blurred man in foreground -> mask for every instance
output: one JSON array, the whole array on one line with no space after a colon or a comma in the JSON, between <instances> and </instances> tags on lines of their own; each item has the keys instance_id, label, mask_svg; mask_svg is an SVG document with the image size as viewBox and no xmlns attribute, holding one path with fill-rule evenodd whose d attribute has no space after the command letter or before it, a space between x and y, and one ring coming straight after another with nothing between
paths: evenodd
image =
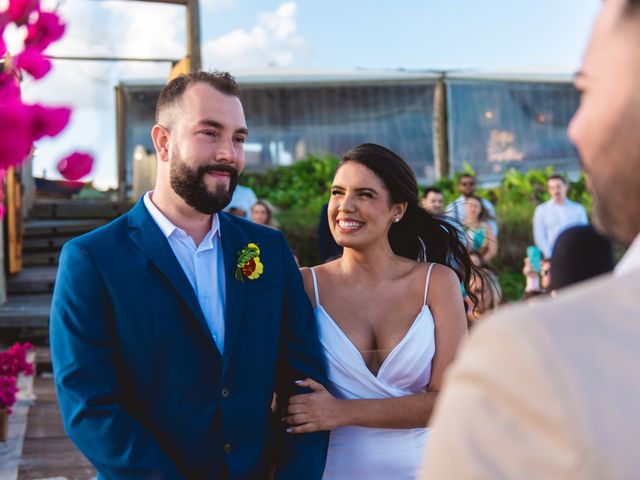
<instances>
[{"instance_id":1,"label":"blurred man in foreground","mask_svg":"<svg viewBox=\"0 0 640 480\"><path fill-rule=\"evenodd\" d=\"M640 470L637 440L640 436L640 417L636 411L640 401L640 214L640 87L640 0L606 0L598 17L575 85L582 94L580 106L569 127L569 135L579 150L595 201L595 225L600 231L631 246L613 274L561 291L556 298L506 309L479 325L451 370L432 421L434 427L421 478L456 479L479 478L517 478L610 479L637 478Z\"/></svg>"}]
</instances>

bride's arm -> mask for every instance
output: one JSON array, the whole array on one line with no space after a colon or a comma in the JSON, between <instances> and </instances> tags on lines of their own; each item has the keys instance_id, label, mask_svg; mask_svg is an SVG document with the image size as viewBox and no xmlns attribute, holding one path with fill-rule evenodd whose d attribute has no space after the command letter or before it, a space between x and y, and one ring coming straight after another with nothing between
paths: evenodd
<instances>
[{"instance_id":1,"label":"bride's arm","mask_svg":"<svg viewBox=\"0 0 640 480\"><path fill-rule=\"evenodd\" d=\"M437 265L433 270L428 295L428 304L433 315L435 324L436 353L432 365L432 376L426 392L402 397L379 399L343 400L335 398L321 385L308 378L299 384L312 389L312 393L299 395L289 398L288 415L285 420L290 426L288 430L292 433L301 433L322 430L330 430L337 427L348 425L379 428L417 428L426 426L442 383L443 374L453 359L460 340L466 335L467 325L460 285L456 275L449 268Z\"/></svg>"}]
</instances>

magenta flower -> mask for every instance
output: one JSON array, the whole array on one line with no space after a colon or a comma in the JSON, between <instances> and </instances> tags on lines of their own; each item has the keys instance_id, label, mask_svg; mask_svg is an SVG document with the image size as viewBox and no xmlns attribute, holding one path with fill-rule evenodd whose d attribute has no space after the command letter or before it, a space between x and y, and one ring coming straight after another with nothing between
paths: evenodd
<instances>
[{"instance_id":1,"label":"magenta flower","mask_svg":"<svg viewBox=\"0 0 640 480\"><path fill-rule=\"evenodd\" d=\"M19 102L20 96L20 90L18 81L14 75L10 72L4 72L0 73L0 106L8 102Z\"/></svg>"},{"instance_id":2,"label":"magenta flower","mask_svg":"<svg viewBox=\"0 0 640 480\"><path fill-rule=\"evenodd\" d=\"M31 47L43 51L52 43L60 39L63 35L65 30L65 26L61 21L57 14L49 12L40 12L36 22L27 26L28 32L25 41L25 45L27 48Z\"/></svg>"},{"instance_id":3,"label":"magenta flower","mask_svg":"<svg viewBox=\"0 0 640 480\"><path fill-rule=\"evenodd\" d=\"M0 409L7 409L9 415L12 411L12 407L16 402L16 394L19 390L16 386L16 378L11 376L0 376Z\"/></svg>"},{"instance_id":4,"label":"magenta flower","mask_svg":"<svg viewBox=\"0 0 640 480\"><path fill-rule=\"evenodd\" d=\"M6 53L6 45L2 37L2 20L0 20L0 57L4 57Z\"/></svg>"},{"instance_id":5,"label":"magenta flower","mask_svg":"<svg viewBox=\"0 0 640 480\"><path fill-rule=\"evenodd\" d=\"M10 20L20 26L26 24L31 13L35 11L39 11L40 6L39 4L39 0L9 0L8 12Z\"/></svg>"},{"instance_id":6,"label":"magenta flower","mask_svg":"<svg viewBox=\"0 0 640 480\"><path fill-rule=\"evenodd\" d=\"M44 57L41 51L33 47L29 47L15 57L15 64L16 68L27 71L35 80L39 79L45 76L51 70L51 61Z\"/></svg>"},{"instance_id":7,"label":"magenta flower","mask_svg":"<svg viewBox=\"0 0 640 480\"><path fill-rule=\"evenodd\" d=\"M25 375L29 376L34 374L34 367L32 363L27 362L27 352L33 348L33 345L27 343L23 344L15 343L8 351L0 352L0 377L15 377L21 373Z\"/></svg>"},{"instance_id":8,"label":"magenta flower","mask_svg":"<svg viewBox=\"0 0 640 480\"><path fill-rule=\"evenodd\" d=\"M4 168L17 165L26 159L32 147L32 137L30 133L30 119L29 108L16 101L6 101L2 106L2 115L0 115L0 167Z\"/></svg>"},{"instance_id":9,"label":"magenta flower","mask_svg":"<svg viewBox=\"0 0 640 480\"><path fill-rule=\"evenodd\" d=\"M90 154L81 152L74 152L61 160L57 165L57 168L59 172L65 179L74 181L78 180L87 175L91 172L93 166L94 160Z\"/></svg>"},{"instance_id":10,"label":"magenta flower","mask_svg":"<svg viewBox=\"0 0 640 480\"><path fill-rule=\"evenodd\" d=\"M28 106L30 117L30 132L32 141L36 141L44 136L57 136L66 126L70 119L71 109L65 107L55 108L47 107L37 104Z\"/></svg>"}]
</instances>

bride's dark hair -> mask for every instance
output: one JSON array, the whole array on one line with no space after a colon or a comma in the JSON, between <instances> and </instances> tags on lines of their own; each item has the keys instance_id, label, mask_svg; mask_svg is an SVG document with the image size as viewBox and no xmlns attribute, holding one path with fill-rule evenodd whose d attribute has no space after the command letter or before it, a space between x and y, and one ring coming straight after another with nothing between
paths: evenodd
<instances>
[{"instance_id":1,"label":"bride's dark hair","mask_svg":"<svg viewBox=\"0 0 640 480\"><path fill-rule=\"evenodd\" d=\"M477 304L477 298L469 287L471 273L479 274L471 261L465 244L461 238L461 229L450 221L432 215L419 206L419 191L415 175L405 161L392 151L382 146L370 143L366 143L351 149L344 153L338 169L347 162L356 162L365 166L379 177L385 185L390 194L391 203L408 203L407 210L399 222L391 224L388 236L391 248L396 254L413 260L434 262L448 266L454 270L474 304Z\"/></svg>"}]
</instances>

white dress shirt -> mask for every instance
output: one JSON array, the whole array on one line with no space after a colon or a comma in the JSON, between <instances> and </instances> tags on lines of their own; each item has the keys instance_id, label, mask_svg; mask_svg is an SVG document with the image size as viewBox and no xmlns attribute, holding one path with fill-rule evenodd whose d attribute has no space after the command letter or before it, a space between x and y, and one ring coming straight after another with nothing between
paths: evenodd
<instances>
[{"instance_id":1,"label":"white dress shirt","mask_svg":"<svg viewBox=\"0 0 640 480\"><path fill-rule=\"evenodd\" d=\"M224 264L218 215L213 214L211 228L197 247L192 238L183 230L174 225L152 202L152 190L144 195L144 203L151 216L164 234L179 263L193 288L218 350L222 354L224 349L225 329L224 317L226 292L225 285Z\"/></svg>"},{"instance_id":2,"label":"white dress shirt","mask_svg":"<svg viewBox=\"0 0 640 480\"><path fill-rule=\"evenodd\" d=\"M546 258L551 258L554 245L559 235L565 230L573 226L584 225L588 224L588 217L585 208L581 205L568 199L560 204L551 199L537 206L534 213L533 222L533 228L534 242L542 252Z\"/></svg>"},{"instance_id":3,"label":"white dress shirt","mask_svg":"<svg viewBox=\"0 0 640 480\"><path fill-rule=\"evenodd\" d=\"M617 276L624 275L632 271L640 269L640 235L638 235L632 243L623 257L618 263L615 269L615 275Z\"/></svg>"}]
</instances>

